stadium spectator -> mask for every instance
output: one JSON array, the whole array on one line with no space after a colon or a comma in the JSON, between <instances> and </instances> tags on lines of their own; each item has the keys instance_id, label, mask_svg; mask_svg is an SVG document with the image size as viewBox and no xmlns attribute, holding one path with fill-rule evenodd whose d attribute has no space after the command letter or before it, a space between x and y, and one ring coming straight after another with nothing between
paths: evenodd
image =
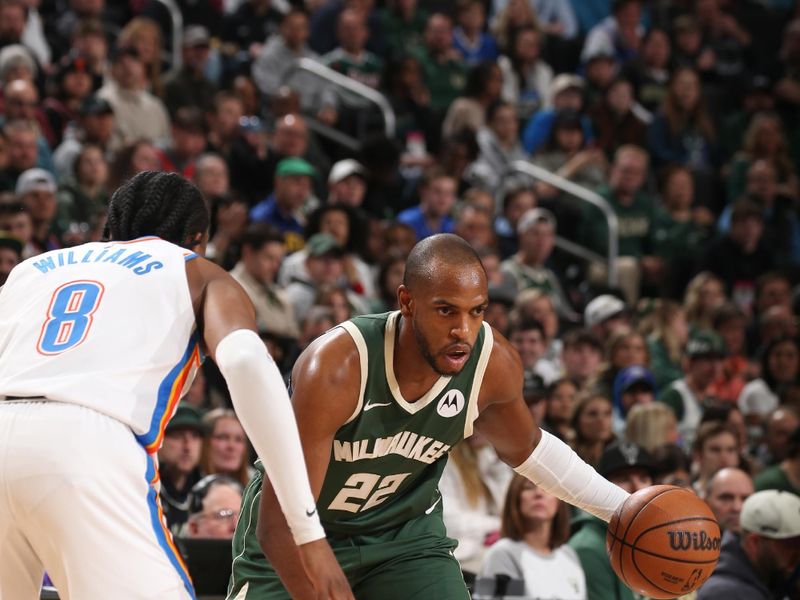
<instances>
[{"instance_id":1,"label":"stadium spectator","mask_svg":"<svg viewBox=\"0 0 800 600\"><path fill-rule=\"evenodd\" d=\"M644 405L654 402L657 389L654 377L651 371L639 365L633 365L624 368L615 376L613 390L614 414L614 431L621 437L624 433L628 414L633 407L639 405Z\"/></svg>"},{"instance_id":2,"label":"stadium spectator","mask_svg":"<svg viewBox=\"0 0 800 600\"><path fill-rule=\"evenodd\" d=\"M370 33L366 20L366 15L361 11L354 9L345 9L339 15L336 30L336 36L339 46L322 56L321 60L326 66L371 88L378 88L383 67L383 62L378 56L366 49L366 44Z\"/></svg>"},{"instance_id":3,"label":"stadium spectator","mask_svg":"<svg viewBox=\"0 0 800 600\"><path fill-rule=\"evenodd\" d=\"M633 593L615 574L611 567L605 544L606 526L601 520L582 512L575 520L578 528L569 540L569 544L578 554L582 568L587 575L587 600L606 600L613 597L622 600L634 600ZM653 460L647 451L634 444L624 442L609 447L603 453L597 468L599 473L628 492L633 493L652 484L654 469Z\"/></svg>"},{"instance_id":4,"label":"stadium spectator","mask_svg":"<svg viewBox=\"0 0 800 600\"><path fill-rule=\"evenodd\" d=\"M606 448L617 440L613 430L613 408L611 400L602 394L589 392L578 398L571 420L571 428L575 433L573 446L577 454L586 462L597 467L601 456Z\"/></svg>"},{"instance_id":5,"label":"stadium spectator","mask_svg":"<svg viewBox=\"0 0 800 600\"><path fill-rule=\"evenodd\" d=\"M132 46L121 46L116 49L112 63L110 80L98 92L98 96L108 101L114 112L114 127L110 144L111 149L117 150L132 143L143 140L153 143L166 143L170 135L168 113L162 101L147 90L148 81L145 64L137 49Z\"/></svg>"},{"instance_id":6,"label":"stadium spectator","mask_svg":"<svg viewBox=\"0 0 800 600\"><path fill-rule=\"evenodd\" d=\"M624 434L625 441L633 443L652 453L662 446L676 444L679 440L678 427L674 413L667 407L657 401L644 404L635 404L629 411L626 417L626 424Z\"/></svg>"},{"instance_id":7,"label":"stadium spectator","mask_svg":"<svg viewBox=\"0 0 800 600\"><path fill-rule=\"evenodd\" d=\"M564 502L540 489L520 475L515 475L509 486L504 505L501 531L502 537L486 554L480 572L480 577L498 578L503 576L524 581L525 595L531 597L556 597L566 600L582 600L586 598L586 576L575 550L566 543L569 538L569 510Z\"/></svg>"},{"instance_id":8,"label":"stadium spectator","mask_svg":"<svg viewBox=\"0 0 800 600\"><path fill-rule=\"evenodd\" d=\"M60 232L57 227L56 219L57 213L56 193L57 189L56 183L52 175L43 169L33 168L23 172L17 181L15 194L30 215L33 227L31 242L36 250L36 254L61 247Z\"/></svg>"},{"instance_id":9,"label":"stadium spectator","mask_svg":"<svg viewBox=\"0 0 800 600\"><path fill-rule=\"evenodd\" d=\"M186 536L190 538L217 539L232 539L240 512L242 497L242 487L236 480L225 476L209 475L197 483L192 489L192 511L189 516L186 526Z\"/></svg>"},{"instance_id":10,"label":"stadium spectator","mask_svg":"<svg viewBox=\"0 0 800 600\"><path fill-rule=\"evenodd\" d=\"M629 323L629 318L626 312L626 304L619 298L609 294L601 294L587 303L583 314L585 326L603 343L607 342L618 329L627 327Z\"/></svg>"},{"instance_id":11,"label":"stadium spectator","mask_svg":"<svg viewBox=\"0 0 800 600\"><path fill-rule=\"evenodd\" d=\"M20 240L12 236L6 231L0 229L0 286L4 285L11 271L22 259L23 244Z\"/></svg>"},{"instance_id":12,"label":"stadium spectator","mask_svg":"<svg viewBox=\"0 0 800 600\"><path fill-rule=\"evenodd\" d=\"M710 393L710 388L722 369L722 361L726 354L723 340L712 331L698 331L688 341L683 362L684 377L674 381L660 394L658 399L670 407L678 421L678 429L686 448L691 446L694 433L699 426L704 408L712 401L713 397Z\"/></svg>"},{"instance_id":13,"label":"stadium spectator","mask_svg":"<svg viewBox=\"0 0 800 600\"><path fill-rule=\"evenodd\" d=\"M206 77L206 71L209 60L210 37L208 31L200 25L190 25L184 29L182 41L182 63L180 69L164 78L164 102L170 114L174 119L179 108L191 106L207 112L212 108L214 96L218 90L216 85Z\"/></svg>"},{"instance_id":14,"label":"stadium spectator","mask_svg":"<svg viewBox=\"0 0 800 600\"><path fill-rule=\"evenodd\" d=\"M434 13L427 19L423 40L423 45L414 52L414 56L418 59L422 68L423 78L430 95L430 108L441 118L445 114L449 105L463 90L466 80L466 69L461 57L453 47L453 24L451 18L443 13Z\"/></svg>"},{"instance_id":15,"label":"stadium spectator","mask_svg":"<svg viewBox=\"0 0 800 600\"><path fill-rule=\"evenodd\" d=\"M575 382L564 376L552 382L547 388L545 402L546 402L545 417L539 424L545 429L567 443L572 443L575 434L570 425L577 398L578 388Z\"/></svg>"},{"instance_id":16,"label":"stadium spectator","mask_svg":"<svg viewBox=\"0 0 800 600\"><path fill-rule=\"evenodd\" d=\"M188 519L190 499L189 494L192 488L202 477L200 462L203 439L206 431L202 421L202 413L196 407L181 403L166 428L163 444L159 451L159 469L161 476L161 484L159 494L167 523L172 531L176 532Z\"/></svg>"},{"instance_id":17,"label":"stadium spectator","mask_svg":"<svg viewBox=\"0 0 800 600\"><path fill-rule=\"evenodd\" d=\"M603 346L597 336L587 329L572 329L564 334L561 361L566 377L577 384L582 392L599 370L603 356Z\"/></svg>"},{"instance_id":18,"label":"stadium spectator","mask_svg":"<svg viewBox=\"0 0 800 600\"><path fill-rule=\"evenodd\" d=\"M82 227L98 219L103 219L110 199L109 186L109 166L101 148L91 144L84 144L75 159L74 168L74 177L59 186L57 195L59 228L66 230L75 225Z\"/></svg>"},{"instance_id":19,"label":"stadium spectator","mask_svg":"<svg viewBox=\"0 0 800 600\"><path fill-rule=\"evenodd\" d=\"M453 231L454 223L450 215L456 200L456 183L453 178L447 175L441 169L433 168L425 172L419 185L420 187L419 193L420 199L419 205L405 210L397 215L397 220L401 223L411 226L418 241L436 233L449 233Z\"/></svg>"},{"instance_id":20,"label":"stadium spectator","mask_svg":"<svg viewBox=\"0 0 800 600\"><path fill-rule=\"evenodd\" d=\"M469 66L473 66L483 63L492 63L496 61L499 55L497 44L492 35L486 31L486 9L484 3L479 0L462 0L457 6L457 24L453 33L453 44L455 48L461 55L464 62Z\"/></svg>"},{"instance_id":21,"label":"stadium spectator","mask_svg":"<svg viewBox=\"0 0 800 600\"><path fill-rule=\"evenodd\" d=\"M647 340L650 357L649 365L654 375L656 388L662 390L683 375L682 362L685 346L689 338L689 328L683 307L675 301L662 299L654 301L652 311L642 320L648 322L648 335ZM640 330L645 330L644 326L640 323Z\"/></svg>"},{"instance_id":22,"label":"stadium spectator","mask_svg":"<svg viewBox=\"0 0 800 600\"><path fill-rule=\"evenodd\" d=\"M729 531L723 536L719 562L711 576L698 592L697 600L710 600L724 597L733 600L767 600L777 597L787 597L788 585L800 562L800 521L794 517L800 509L800 498L793 494L769 490L755 493L744 502L740 518L742 532L739 536Z\"/></svg>"},{"instance_id":23,"label":"stadium spectator","mask_svg":"<svg viewBox=\"0 0 800 600\"><path fill-rule=\"evenodd\" d=\"M766 468L755 477L754 485L757 490L774 489L787 491L800 496L800 426L790 435L787 446L786 456L780 463Z\"/></svg>"},{"instance_id":24,"label":"stadium spectator","mask_svg":"<svg viewBox=\"0 0 800 600\"><path fill-rule=\"evenodd\" d=\"M708 422L702 424L698 429L692 446L694 481L694 489L700 493L705 489L711 476L720 469L727 467L740 467L740 443L736 431L727 424L718 422Z\"/></svg>"},{"instance_id":25,"label":"stadium spectator","mask_svg":"<svg viewBox=\"0 0 800 600\"><path fill-rule=\"evenodd\" d=\"M507 52L496 61L502 72L502 99L515 106L518 118L525 121L538 110L549 107L552 100L550 92L554 76L552 68L541 56L542 32L532 25L512 29Z\"/></svg>"},{"instance_id":26,"label":"stadium spectator","mask_svg":"<svg viewBox=\"0 0 800 600\"><path fill-rule=\"evenodd\" d=\"M740 469L731 467L719 469L708 481L706 487L703 491L702 498L707 502L720 526L722 531L731 531L737 534L741 532L740 515L744 501L754 492L753 481L749 475Z\"/></svg>"},{"instance_id":27,"label":"stadium spectator","mask_svg":"<svg viewBox=\"0 0 800 600\"><path fill-rule=\"evenodd\" d=\"M37 253L37 251L32 243L33 229L32 221L30 215L21 202L14 201L6 203L0 202L0 230L7 232L7 234L18 240L22 243L22 259L29 258Z\"/></svg>"},{"instance_id":28,"label":"stadium spectator","mask_svg":"<svg viewBox=\"0 0 800 600\"><path fill-rule=\"evenodd\" d=\"M466 129L476 135L486 124L486 112L500 99L503 80L501 69L495 62L484 62L471 67L467 75L465 86L462 94L451 103L447 111L442 127L442 135L446 138L451 138Z\"/></svg>"},{"instance_id":29,"label":"stadium spectator","mask_svg":"<svg viewBox=\"0 0 800 600\"><path fill-rule=\"evenodd\" d=\"M759 449L758 457L762 465L769 466L779 463L786 458L789 448L789 441L794 430L800 426L800 416L796 408L788 405L781 405L769 414L765 420L765 433L762 445Z\"/></svg>"},{"instance_id":30,"label":"stadium spectator","mask_svg":"<svg viewBox=\"0 0 800 600\"><path fill-rule=\"evenodd\" d=\"M201 468L206 475L224 475L233 479L243 486L247 484L252 474L252 469L250 465L249 442L241 425L233 410L224 408L217 408L203 415L202 421L206 431L200 459Z\"/></svg>"},{"instance_id":31,"label":"stadium spectator","mask_svg":"<svg viewBox=\"0 0 800 600\"><path fill-rule=\"evenodd\" d=\"M104 99L94 95L85 98L75 121L68 126L64 133L64 138L53 154L53 160L59 181L64 182L74 176L74 161L84 144L92 144L100 147L108 161L111 157L110 148L111 139L114 128L114 113L110 104Z\"/></svg>"}]
</instances>

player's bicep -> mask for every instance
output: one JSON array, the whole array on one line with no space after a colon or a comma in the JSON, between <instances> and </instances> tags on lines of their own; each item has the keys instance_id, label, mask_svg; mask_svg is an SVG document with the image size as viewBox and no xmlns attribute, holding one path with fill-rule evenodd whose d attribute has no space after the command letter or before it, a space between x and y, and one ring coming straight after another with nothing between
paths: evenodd
<instances>
[{"instance_id":1,"label":"player's bicep","mask_svg":"<svg viewBox=\"0 0 800 600\"><path fill-rule=\"evenodd\" d=\"M202 304L202 330L205 347L213 359L217 346L228 334L240 329L256 330L255 312L252 303L246 293L236 281L230 275L225 274L214 278L207 283Z\"/></svg>"},{"instance_id":2,"label":"player's bicep","mask_svg":"<svg viewBox=\"0 0 800 600\"><path fill-rule=\"evenodd\" d=\"M324 335L302 354L295 365L292 376L292 400L312 489L315 496L319 495L327 470L334 437L339 428L351 417L357 405L360 392L360 362L354 342L344 330L338 329Z\"/></svg>"}]
</instances>

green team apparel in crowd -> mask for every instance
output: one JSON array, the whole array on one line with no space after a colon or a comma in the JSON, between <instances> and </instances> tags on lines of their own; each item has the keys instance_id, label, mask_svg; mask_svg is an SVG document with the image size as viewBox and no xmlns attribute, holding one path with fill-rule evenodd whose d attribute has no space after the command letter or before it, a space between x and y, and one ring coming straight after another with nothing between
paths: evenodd
<instances>
[{"instance_id":1,"label":"green team apparel in crowd","mask_svg":"<svg viewBox=\"0 0 800 600\"><path fill-rule=\"evenodd\" d=\"M629 205L622 205L608 186L602 186L596 191L608 201L618 218L619 255L639 258L652 253L652 230L654 223L655 212L653 199L643 191L636 192L633 202ZM608 252L608 229L606 220L600 210L591 205L587 205L583 212L582 221L579 231L579 241L599 253L604 254Z\"/></svg>"},{"instance_id":2,"label":"green team apparel in crowd","mask_svg":"<svg viewBox=\"0 0 800 600\"><path fill-rule=\"evenodd\" d=\"M447 537L442 518L442 499L437 486L451 448L472 432L482 380L494 344L491 328L484 322L470 356L460 374L441 378L415 403L403 401L393 369L394 344L398 332L399 312L357 317L340 325L354 338L360 356L362 389L354 415L335 433L329 464L317 504L326 534L357 598L384 600L418 598L465 600L469 598L459 564L451 554L457 542ZM239 521L233 541L233 565L228 597L232 600L267 600L290 597L267 561L255 536L264 469L257 461L257 474L246 488Z\"/></svg>"}]
</instances>

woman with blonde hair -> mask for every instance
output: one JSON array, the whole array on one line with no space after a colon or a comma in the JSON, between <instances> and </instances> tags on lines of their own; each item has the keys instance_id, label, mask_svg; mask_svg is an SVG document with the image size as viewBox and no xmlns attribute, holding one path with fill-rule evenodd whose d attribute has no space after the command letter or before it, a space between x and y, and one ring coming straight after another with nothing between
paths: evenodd
<instances>
[{"instance_id":1,"label":"woman with blonde hair","mask_svg":"<svg viewBox=\"0 0 800 600\"><path fill-rule=\"evenodd\" d=\"M650 331L647 339L650 355L650 368L654 376L657 389L664 389L671 383L683 376L681 362L683 351L689 336L689 329L685 311L679 303L671 300L661 299L655 301L654 307L648 318L650 323Z\"/></svg>"},{"instance_id":2,"label":"woman with blonde hair","mask_svg":"<svg viewBox=\"0 0 800 600\"><path fill-rule=\"evenodd\" d=\"M510 467L501 461L492 447L477 433L456 446L450 453L450 459L445 467L439 486L443 501L443 519L449 536L458 540L458 545L454 553L467 577L473 576L478 572L486 551L499 537L501 511L504 497L513 473Z\"/></svg>"},{"instance_id":3,"label":"woman with blonde hair","mask_svg":"<svg viewBox=\"0 0 800 600\"><path fill-rule=\"evenodd\" d=\"M208 412L203 418L203 423L206 428L207 434L204 440L200 463L202 471L208 475L215 474L225 475L237 481L243 486L247 485L254 471L250 466L249 455L249 442L243 429L234 411L226 408L218 408Z\"/></svg>"},{"instance_id":4,"label":"woman with blonde hair","mask_svg":"<svg viewBox=\"0 0 800 600\"><path fill-rule=\"evenodd\" d=\"M687 286L683 304L690 327L697 330L709 330L713 328L713 317L716 309L726 302L726 297L724 284L717 276L708 271L702 271L693 277Z\"/></svg>"},{"instance_id":5,"label":"woman with blonde hair","mask_svg":"<svg viewBox=\"0 0 800 600\"><path fill-rule=\"evenodd\" d=\"M612 401L605 395L598 393L588 393L580 397L577 402L570 423L574 436L572 445L577 454L586 462L596 467L605 448L617 440L613 430L613 408Z\"/></svg>"},{"instance_id":6,"label":"woman with blonde hair","mask_svg":"<svg viewBox=\"0 0 800 600\"><path fill-rule=\"evenodd\" d=\"M649 349L644 335L636 330L624 326L615 330L608 340L606 347L606 362L599 372L595 381L589 384L589 388L609 398L613 396L614 384L617 374L623 369L630 366L638 366L649 367L651 358Z\"/></svg>"},{"instance_id":7,"label":"woman with blonde hair","mask_svg":"<svg viewBox=\"0 0 800 600\"><path fill-rule=\"evenodd\" d=\"M162 47L162 35L158 24L152 19L145 17L135 17L129 21L120 33L117 44L121 47L126 46L131 46L135 48L144 66L149 84L149 91L160 97L164 94L161 79L162 59L161 55Z\"/></svg>"},{"instance_id":8,"label":"woman with blonde hair","mask_svg":"<svg viewBox=\"0 0 800 600\"><path fill-rule=\"evenodd\" d=\"M510 484L503 509L501 530L502 538L488 551L480 572L480 578L495 578L502 576L524 581L525 596L532 598L557 598L561 600L585 600L587 596L585 575L578 556L574 549L565 544L569 537L569 512L566 504L554 496L550 495L522 476L516 474Z\"/></svg>"},{"instance_id":9,"label":"woman with blonde hair","mask_svg":"<svg viewBox=\"0 0 800 600\"><path fill-rule=\"evenodd\" d=\"M674 412L667 406L659 402L653 402L645 404L637 404L632 407L626 418L626 426L625 435L626 441L634 443L652 453L657 448L666 444L675 444L678 440L678 433L677 424Z\"/></svg>"}]
</instances>

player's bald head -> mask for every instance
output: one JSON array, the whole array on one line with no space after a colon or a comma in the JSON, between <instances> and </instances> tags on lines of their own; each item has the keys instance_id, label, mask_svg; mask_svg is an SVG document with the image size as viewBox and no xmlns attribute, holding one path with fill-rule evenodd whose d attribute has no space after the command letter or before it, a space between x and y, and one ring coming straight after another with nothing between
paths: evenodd
<instances>
[{"instance_id":1,"label":"player's bald head","mask_svg":"<svg viewBox=\"0 0 800 600\"><path fill-rule=\"evenodd\" d=\"M461 237L451 234L438 234L426 238L417 243L408 255L403 281L404 286L411 291L418 290L442 280L442 276L460 271L471 270L478 271L485 279L486 273L480 258L473 248Z\"/></svg>"}]
</instances>

